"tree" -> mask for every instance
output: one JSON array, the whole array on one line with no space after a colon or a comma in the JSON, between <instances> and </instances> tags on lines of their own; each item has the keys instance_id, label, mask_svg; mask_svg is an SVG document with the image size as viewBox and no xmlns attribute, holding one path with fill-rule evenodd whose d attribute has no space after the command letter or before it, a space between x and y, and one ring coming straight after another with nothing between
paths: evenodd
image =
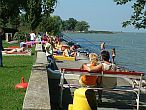
<instances>
[{"instance_id":1,"label":"tree","mask_svg":"<svg viewBox=\"0 0 146 110\"><path fill-rule=\"evenodd\" d=\"M62 21L62 30L65 31L69 29L68 23L66 21Z\"/></svg>"},{"instance_id":2,"label":"tree","mask_svg":"<svg viewBox=\"0 0 146 110\"><path fill-rule=\"evenodd\" d=\"M77 31L88 31L89 26L90 27L86 21L83 21L79 22L79 20L76 24L75 29Z\"/></svg>"},{"instance_id":3,"label":"tree","mask_svg":"<svg viewBox=\"0 0 146 110\"><path fill-rule=\"evenodd\" d=\"M90 27L86 21L77 21L77 20L73 18L69 18L68 20L62 21L62 30L65 31L88 31L89 26Z\"/></svg>"},{"instance_id":4,"label":"tree","mask_svg":"<svg viewBox=\"0 0 146 110\"><path fill-rule=\"evenodd\" d=\"M68 29L66 30L73 31L75 30L75 26L77 22L77 20L73 18L69 18L69 20L66 20L67 26L68 24Z\"/></svg>"},{"instance_id":5,"label":"tree","mask_svg":"<svg viewBox=\"0 0 146 110\"><path fill-rule=\"evenodd\" d=\"M122 23L124 24L121 26L125 27L129 25L134 25L134 27L139 29L142 28L146 29L146 0L137 0L133 3L132 7L134 11L133 10L133 14L130 19ZM131 0L115 0L113 1L117 3L117 5L122 5L127 3L128 2L133 1Z\"/></svg>"},{"instance_id":6,"label":"tree","mask_svg":"<svg viewBox=\"0 0 146 110\"><path fill-rule=\"evenodd\" d=\"M41 5L41 0L29 0L28 2L27 0L26 10L25 8L26 14L25 15L27 22L30 24L29 28L30 26L30 30L35 30L39 23L41 19L41 14L42 10Z\"/></svg>"},{"instance_id":7,"label":"tree","mask_svg":"<svg viewBox=\"0 0 146 110\"><path fill-rule=\"evenodd\" d=\"M57 35L60 31L61 33L62 23L62 19L58 16L49 16L51 17L47 16L43 16L43 18L41 19L43 19L41 23L38 28L40 28L37 30L41 30L45 32L49 32L50 35Z\"/></svg>"},{"instance_id":8,"label":"tree","mask_svg":"<svg viewBox=\"0 0 146 110\"><path fill-rule=\"evenodd\" d=\"M20 16L20 20L19 27L18 26L19 31L23 31L28 32L30 31L30 25L27 19L25 14L22 13Z\"/></svg>"},{"instance_id":9,"label":"tree","mask_svg":"<svg viewBox=\"0 0 146 110\"><path fill-rule=\"evenodd\" d=\"M10 22L14 21L13 24L15 21L15 20L18 16L20 12L19 8L19 4L18 0L1 0L0 3L0 20L1 24L0 22L1 26L5 27L3 26L6 26L7 23L12 23Z\"/></svg>"},{"instance_id":10,"label":"tree","mask_svg":"<svg viewBox=\"0 0 146 110\"><path fill-rule=\"evenodd\" d=\"M8 27L7 24L16 25L18 25L19 22L17 21L20 21L20 15L23 14L25 15L25 18L28 24L29 24L29 28L32 30L36 29L40 22L41 22L42 18L42 14L45 15L43 14L50 16L50 12L51 14L54 10L54 7L57 2L57 0L0 0L0 25L4 27L4 26Z\"/></svg>"}]
</instances>

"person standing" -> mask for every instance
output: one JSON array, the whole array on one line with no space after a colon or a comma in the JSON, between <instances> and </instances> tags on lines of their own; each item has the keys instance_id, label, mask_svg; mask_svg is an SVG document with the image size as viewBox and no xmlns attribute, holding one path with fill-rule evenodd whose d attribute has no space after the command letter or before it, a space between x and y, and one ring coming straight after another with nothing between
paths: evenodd
<instances>
[{"instance_id":1,"label":"person standing","mask_svg":"<svg viewBox=\"0 0 146 110\"><path fill-rule=\"evenodd\" d=\"M51 38L47 38L47 43L45 45L46 54L47 58L48 61L52 59L53 57L53 47L51 43L51 41L52 43Z\"/></svg>"},{"instance_id":2,"label":"person standing","mask_svg":"<svg viewBox=\"0 0 146 110\"><path fill-rule=\"evenodd\" d=\"M112 63L115 63L115 58L116 54L115 49L114 47L112 50Z\"/></svg>"},{"instance_id":3,"label":"person standing","mask_svg":"<svg viewBox=\"0 0 146 110\"><path fill-rule=\"evenodd\" d=\"M38 37L38 42L41 42L42 41L42 37L40 33L38 33L37 39Z\"/></svg>"},{"instance_id":4,"label":"person standing","mask_svg":"<svg viewBox=\"0 0 146 110\"><path fill-rule=\"evenodd\" d=\"M54 59L53 56L53 45L52 40L49 36L49 38L47 38L47 43L45 45L46 56L49 63L48 68L52 68L50 69L54 70L58 69Z\"/></svg>"},{"instance_id":5,"label":"person standing","mask_svg":"<svg viewBox=\"0 0 146 110\"><path fill-rule=\"evenodd\" d=\"M35 33L33 32L31 33L30 34L30 39L31 41L35 41L36 37Z\"/></svg>"},{"instance_id":6,"label":"person standing","mask_svg":"<svg viewBox=\"0 0 146 110\"><path fill-rule=\"evenodd\" d=\"M2 56L2 52L3 48L2 43L2 37L4 33L3 29L1 27L0 30L0 67L3 67Z\"/></svg>"},{"instance_id":7,"label":"person standing","mask_svg":"<svg viewBox=\"0 0 146 110\"><path fill-rule=\"evenodd\" d=\"M102 42L100 45L100 47L101 51L105 50L105 42Z\"/></svg>"}]
</instances>

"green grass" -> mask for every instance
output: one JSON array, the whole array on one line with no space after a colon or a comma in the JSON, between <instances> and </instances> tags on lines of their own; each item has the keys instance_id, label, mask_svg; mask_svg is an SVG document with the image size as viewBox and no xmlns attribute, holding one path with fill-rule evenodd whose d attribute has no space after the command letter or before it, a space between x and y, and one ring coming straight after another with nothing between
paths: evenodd
<instances>
[{"instance_id":1,"label":"green grass","mask_svg":"<svg viewBox=\"0 0 146 110\"><path fill-rule=\"evenodd\" d=\"M15 86L16 84L20 83L22 75L23 77L24 75L25 81L26 82L30 81L29 80L30 75L32 67L34 60L35 55L31 55L33 56L3 56L3 63L4 67L0 67L0 110L22 110L22 106L26 90L22 89L16 89ZM33 54L34 52L34 47L32 50ZM5 46L9 46L5 43L4 44ZM17 45L19 45L18 43Z\"/></svg>"},{"instance_id":2,"label":"green grass","mask_svg":"<svg viewBox=\"0 0 146 110\"><path fill-rule=\"evenodd\" d=\"M19 46L19 43L9 44L5 41L3 41L3 47L5 47L5 48L9 46Z\"/></svg>"}]
</instances>

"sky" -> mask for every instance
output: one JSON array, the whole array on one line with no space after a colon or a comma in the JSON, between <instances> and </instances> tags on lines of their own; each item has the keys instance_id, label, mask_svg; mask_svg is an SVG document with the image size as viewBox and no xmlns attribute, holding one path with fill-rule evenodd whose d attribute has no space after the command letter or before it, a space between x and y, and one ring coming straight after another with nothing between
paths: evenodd
<instances>
[{"instance_id":1,"label":"sky","mask_svg":"<svg viewBox=\"0 0 146 110\"><path fill-rule=\"evenodd\" d=\"M131 2L125 5L116 5L116 3L111 0L58 0L58 2L57 4L54 12L53 15L60 16L62 20L68 20L69 18L73 18L79 21L86 21L90 26L89 30L106 31L113 31L117 32L121 31L126 32L146 32L146 30L142 29L139 30L134 28L134 26L129 26L126 28L122 28L122 22L128 20L132 14L133 10L131 7Z\"/></svg>"}]
</instances>

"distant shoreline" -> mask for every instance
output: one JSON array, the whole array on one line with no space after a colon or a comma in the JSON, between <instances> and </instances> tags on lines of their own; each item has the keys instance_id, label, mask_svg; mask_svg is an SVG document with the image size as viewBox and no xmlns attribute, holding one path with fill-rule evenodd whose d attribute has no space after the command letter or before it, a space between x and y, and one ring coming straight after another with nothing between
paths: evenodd
<instances>
[{"instance_id":1,"label":"distant shoreline","mask_svg":"<svg viewBox=\"0 0 146 110\"><path fill-rule=\"evenodd\" d=\"M103 34L110 34L121 33L123 32L118 32L106 31L63 31L66 33L90 33Z\"/></svg>"},{"instance_id":2,"label":"distant shoreline","mask_svg":"<svg viewBox=\"0 0 146 110\"><path fill-rule=\"evenodd\" d=\"M82 33L92 33L105 34L114 34L114 32L108 31L89 31L85 32Z\"/></svg>"},{"instance_id":3,"label":"distant shoreline","mask_svg":"<svg viewBox=\"0 0 146 110\"><path fill-rule=\"evenodd\" d=\"M65 33L85 33L89 34L87 33L91 34L89 33L93 34L91 33L100 34L112 34L125 33L139 33L146 34L145 32L128 32L118 31L112 32L114 31L96 31L92 30L90 31L62 31Z\"/></svg>"}]
</instances>

